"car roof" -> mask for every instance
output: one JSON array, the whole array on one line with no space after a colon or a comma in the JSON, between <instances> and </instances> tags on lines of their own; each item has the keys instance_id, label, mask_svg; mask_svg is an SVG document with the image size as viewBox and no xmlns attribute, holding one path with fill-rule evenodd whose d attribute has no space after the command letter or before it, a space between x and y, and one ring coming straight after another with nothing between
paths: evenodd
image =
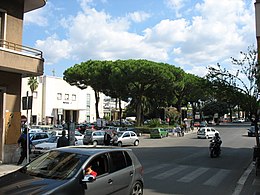
<instances>
[{"instance_id":1,"label":"car roof","mask_svg":"<svg viewBox=\"0 0 260 195\"><path fill-rule=\"evenodd\" d=\"M66 152L79 154L86 155L93 155L99 153L109 152L114 151L132 151L131 149L127 148L121 148L110 146L95 146L81 145L79 146L73 146L63 147L54 149L52 150L57 150Z\"/></svg>"}]
</instances>

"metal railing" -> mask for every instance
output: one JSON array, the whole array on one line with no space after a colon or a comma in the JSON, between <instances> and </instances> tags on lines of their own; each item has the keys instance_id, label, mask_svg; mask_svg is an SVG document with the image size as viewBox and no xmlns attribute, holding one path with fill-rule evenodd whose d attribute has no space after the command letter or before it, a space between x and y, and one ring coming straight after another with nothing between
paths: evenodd
<instances>
[{"instance_id":1,"label":"metal railing","mask_svg":"<svg viewBox=\"0 0 260 195\"><path fill-rule=\"evenodd\" d=\"M42 58L43 56L43 55L42 51L36 49L21 45L14 43L1 39L0 40L0 47L20 52L34 56Z\"/></svg>"}]
</instances>

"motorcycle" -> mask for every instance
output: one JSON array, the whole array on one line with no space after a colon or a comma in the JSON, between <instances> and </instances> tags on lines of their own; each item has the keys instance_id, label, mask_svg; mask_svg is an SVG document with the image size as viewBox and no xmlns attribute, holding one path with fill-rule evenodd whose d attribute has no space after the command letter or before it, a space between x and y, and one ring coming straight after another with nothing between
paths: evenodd
<instances>
[{"instance_id":1,"label":"motorcycle","mask_svg":"<svg viewBox=\"0 0 260 195\"><path fill-rule=\"evenodd\" d=\"M218 157L219 157L221 152L220 145L221 143L213 139L209 141L211 142L209 147L210 155L211 158Z\"/></svg>"}]
</instances>

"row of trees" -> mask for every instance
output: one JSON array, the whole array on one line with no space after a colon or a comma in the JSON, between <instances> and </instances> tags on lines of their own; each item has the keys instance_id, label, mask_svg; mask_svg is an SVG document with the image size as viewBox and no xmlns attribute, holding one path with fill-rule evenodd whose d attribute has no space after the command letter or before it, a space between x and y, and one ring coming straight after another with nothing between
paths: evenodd
<instances>
[{"instance_id":1,"label":"row of trees","mask_svg":"<svg viewBox=\"0 0 260 195\"><path fill-rule=\"evenodd\" d=\"M95 92L96 102L96 115L99 119L98 107L99 95L101 92L110 97L120 100L129 101L136 114L138 127L142 125L144 114L151 112L157 109L168 107L176 107L179 112L182 106L186 106L190 102L195 113L200 106L205 115L213 115L218 112L219 116L229 112L232 117L233 108L237 107L246 112L249 118L257 117L258 88L257 84L256 51L252 46L248 48L248 53L241 52L241 60L232 59L232 63L238 67L238 71L233 74L219 65L214 68L209 68L209 74L204 78L199 77L192 74L186 73L183 70L172 65L145 60L128 60L106 61L91 60L77 64L64 71L64 80L71 84L83 89L91 86ZM203 102L203 107L201 107L201 102Z\"/></svg>"},{"instance_id":2,"label":"row of trees","mask_svg":"<svg viewBox=\"0 0 260 195\"><path fill-rule=\"evenodd\" d=\"M163 107L175 106L180 111L182 105L187 105L187 102L196 102L203 97L206 87L205 79L186 73L181 69L169 64L153 62L146 60L128 60L106 61L91 60L77 64L71 67L64 71L64 80L73 85L75 85L82 89L91 86L95 92L96 102L96 115L99 119L98 107L100 91L106 95L119 100L131 101L131 106L135 109L137 121L137 125L141 126L143 121L143 116L146 112Z\"/></svg>"}]
</instances>

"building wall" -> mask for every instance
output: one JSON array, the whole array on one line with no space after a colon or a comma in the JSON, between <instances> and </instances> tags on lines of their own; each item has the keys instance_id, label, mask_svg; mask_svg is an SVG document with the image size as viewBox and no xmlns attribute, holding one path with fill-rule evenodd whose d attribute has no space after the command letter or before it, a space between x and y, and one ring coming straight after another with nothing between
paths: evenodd
<instances>
[{"instance_id":1,"label":"building wall","mask_svg":"<svg viewBox=\"0 0 260 195\"><path fill-rule=\"evenodd\" d=\"M86 89L82 90L75 86L71 86L65 81L61 78L50 76L39 76L38 79L39 84L33 99L33 103L32 114L37 116L37 123L48 123L47 118L52 119L52 124L58 124L58 119L61 119L58 115L58 110L62 110L62 118L65 121L66 111L71 113L69 114L73 116L73 112L76 112L77 118L72 121L74 122L81 123L87 121L87 122L92 122L96 121L95 110L95 98L93 89L89 87ZM22 96L26 96L26 92L29 91L29 95L31 95L30 89L28 85L28 77L22 79ZM99 109L100 117L103 117L103 100L104 95L102 93L99 104ZM26 110L22 110L22 115L27 115ZM31 110L28 113L30 119ZM89 115L89 121L87 119L87 115ZM68 94L68 100L66 98Z\"/></svg>"},{"instance_id":2,"label":"building wall","mask_svg":"<svg viewBox=\"0 0 260 195\"><path fill-rule=\"evenodd\" d=\"M0 147L1 160L4 162L13 162L17 158L17 154L9 151L15 150L16 143L18 138L20 134L20 110L21 98L20 94L21 88L21 75L17 74L0 71L0 86L2 90L1 95L0 101L1 105L5 105L1 109L2 111L1 116L0 137L1 135L0 143L1 149Z\"/></svg>"},{"instance_id":3,"label":"building wall","mask_svg":"<svg viewBox=\"0 0 260 195\"><path fill-rule=\"evenodd\" d=\"M6 30L6 40L11 42L16 43L21 45L22 43L22 39L23 23L23 19L24 1L22 0L18 0L20 1L14 0L9 0L7 1L1 1L0 6L2 10L7 11Z\"/></svg>"}]
</instances>

